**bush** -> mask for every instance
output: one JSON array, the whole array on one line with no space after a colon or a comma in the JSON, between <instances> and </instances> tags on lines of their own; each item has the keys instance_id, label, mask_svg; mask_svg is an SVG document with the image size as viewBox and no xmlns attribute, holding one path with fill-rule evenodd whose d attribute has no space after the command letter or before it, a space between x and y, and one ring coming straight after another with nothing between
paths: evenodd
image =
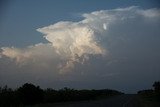
<instances>
[{"instance_id":1,"label":"bush","mask_svg":"<svg viewBox=\"0 0 160 107\"><path fill-rule=\"evenodd\" d=\"M20 102L25 105L30 105L39 103L43 101L44 95L43 91L38 85L37 87L32 84L27 83L25 84L17 90L18 97L20 98Z\"/></svg>"},{"instance_id":2,"label":"bush","mask_svg":"<svg viewBox=\"0 0 160 107\"><path fill-rule=\"evenodd\" d=\"M56 90L49 88L45 90L43 90L38 86L32 85L34 84L27 83L15 90L11 90L13 89L9 88L6 86L2 88L0 86L0 107L14 107L28 105L32 105L40 103L50 103L59 102L72 101L89 100L93 100L103 96L107 97L110 96L122 94L123 93L113 90L106 89L98 90L79 90L71 89L66 87L62 89L58 90Z\"/></svg>"}]
</instances>

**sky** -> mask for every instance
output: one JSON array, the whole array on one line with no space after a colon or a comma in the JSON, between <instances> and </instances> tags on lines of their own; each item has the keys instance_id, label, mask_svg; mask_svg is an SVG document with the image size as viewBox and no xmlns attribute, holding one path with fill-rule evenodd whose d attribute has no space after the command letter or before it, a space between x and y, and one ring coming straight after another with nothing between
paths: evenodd
<instances>
[{"instance_id":1,"label":"sky","mask_svg":"<svg viewBox=\"0 0 160 107\"><path fill-rule=\"evenodd\" d=\"M100 0L102 1L94 0L26 0L2 0L0 3L0 76L0 86L9 85L7 86L15 88L27 82L33 83L42 87L43 88L51 87L57 89L67 87L78 89L99 89L106 88L119 90L124 92L133 93L139 90L151 88L154 81L159 80L160 76L160 31L160 4L159 0Z\"/></svg>"}]
</instances>

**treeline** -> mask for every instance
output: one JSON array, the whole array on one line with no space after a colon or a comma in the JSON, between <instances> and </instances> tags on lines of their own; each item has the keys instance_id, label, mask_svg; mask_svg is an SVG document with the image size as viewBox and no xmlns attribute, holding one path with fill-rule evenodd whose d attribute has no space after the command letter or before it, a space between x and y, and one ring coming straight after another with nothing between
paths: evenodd
<instances>
[{"instance_id":1,"label":"treeline","mask_svg":"<svg viewBox=\"0 0 160 107\"><path fill-rule=\"evenodd\" d=\"M27 83L14 90L6 86L4 87L0 87L0 107L15 107L27 105L32 105L40 103L51 103L58 102L73 101L88 100L92 100L103 97L108 97L110 96L122 94L121 92L114 90L107 89L95 90L79 90L71 89L66 87L62 89L58 90L55 90L50 88L44 89L44 90L39 87L29 83Z\"/></svg>"},{"instance_id":2,"label":"treeline","mask_svg":"<svg viewBox=\"0 0 160 107\"><path fill-rule=\"evenodd\" d=\"M152 86L154 88L152 89L141 90L137 92L140 96L141 95L146 98L153 99L159 101L160 101L160 81L155 81L157 82L154 82Z\"/></svg>"}]
</instances>

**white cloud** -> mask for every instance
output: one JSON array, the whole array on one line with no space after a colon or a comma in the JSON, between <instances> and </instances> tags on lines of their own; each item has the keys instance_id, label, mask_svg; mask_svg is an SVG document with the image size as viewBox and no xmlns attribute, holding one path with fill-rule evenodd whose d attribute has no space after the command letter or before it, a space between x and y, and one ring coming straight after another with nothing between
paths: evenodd
<instances>
[{"instance_id":1,"label":"white cloud","mask_svg":"<svg viewBox=\"0 0 160 107\"><path fill-rule=\"evenodd\" d=\"M41 43L37 44L33 46L29 46L24 48L8 47L2 47L1 50L2 48L1 56L3 57L7 57L11 59L11 60L16 62L17 65L22 66L28 64L32 65L32 64L36 65L40 65L40 66L45 63L48 64L50 62L52 62L52 60L56 60L57 61L59 56L55 54L54 48L53 48L51 44L46 44Z\"/></svg>"},{"instance_id":2,"label":"white cloud","mask_svg":"<svg viewBox=\"0 0 160 107\"><path fill-rule=\"evenodd\" d=\"M83 64L84 62L89 60L90 56L91 55L95 56L97 55L101 55L107 57L110 52L109 46L107 42L111 43L109 44L113 44L118 40L123 40L127 39L122 36L123 35L131 35L136 32L134 31L136 30L132 29L133 31L125 33L125 30L119 31L113 28L115 27L125 25L124 28L130 26L129 22L136 21L134 22L138 21L139 17L148 21L151 19L160 18L160 10L158 9L147 9L145 10L135 6L130 6L132 7L125 8L121 8L109 10L105 10L97 11L89 13L86 13L82 15L84 18L83 20L77 22L65 21L58 22L52 25L41 28L39 28L36 30L42 33L43 33L45 38L50 43L46 44L41 43L33 46L27 46L26 48L20 49L22 48L8 47L1 47L2 51L0 54L1 57L5 56L11 59L15 60L16 63L22 65L30 63L47 63L47 65L53 65L48 63L52 63L55 62L57 63L53 63L59 68L59 71L63 73L63 72L70 71L74 68L76 63L80 63ZM114 34L118 35L117 38L112 38L116 36ZM119 34L116 32L120 32Z\"/></svg>"},{"instance_id":3,"label":"white cloud","mask_svg":"<svg viewBox=\"0 0 160 107\"><path fill-rule=\"evenodd\" d=\"M160 9L152 8L154 9L142 10L137 11L137 13L138 13L146 17L151 18L160 17Z\"/></svg>"},{"instance_id":4,"label":"white cloud","mask_svg":"<svg viewBox=\"0 0 160 107\"><path fill-rule=\"evenodd\" d=\"M45 34L45 38L50 42L51 42L57 53L61 55L66 57L70 57L74 58L76 54L79 57L81 57L86 54L103 54L104 50L99 46L98 45L94 39L95 35L94 36L94 31L86 25L80 24L81 23L71 22L60 22L53 25L47 27L41 28L40 28L37 30Z\"/></svg>"},{"instance_id":5,"label":"white cloud","mask_svg":"<svg viewBox=\"0 0 160 107\"><path fill-rule=\"evenodd\" d=\"M99 45L95 39L97 35L95 35L93 30L87 25L79 22L59 22L57 23L44 28L40 28L37 30L41 32L46 35L44 37L50 42L57 53L58 54L62 57L67 60L65 66L64 64L61 70L62 72L67 70L67 68L70 70L69 68L74 68L74 64L75 62L79 62L81 63L79 59L83 57L85 61L85 56L90 55L96 55L100 54L103 55L105 54L105 50Z\"/></svg>"}]
</instances>

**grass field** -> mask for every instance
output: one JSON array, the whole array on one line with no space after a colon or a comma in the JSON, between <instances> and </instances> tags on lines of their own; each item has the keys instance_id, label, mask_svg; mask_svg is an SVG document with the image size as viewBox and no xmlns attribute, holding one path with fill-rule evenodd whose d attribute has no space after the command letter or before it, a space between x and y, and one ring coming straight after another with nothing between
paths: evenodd
<instances>
[{"instance_id":1,"label":"grass field","mask_svg":"<svg viewBox=\"0 0 160 107\"><path fill-rule=\"evenodd\" d=\"M160 107L160 97L154 94L148 94L146 95L137 95L139 96L139 100L143 106L144 107Z\"/></svg>"}]
</instances>

